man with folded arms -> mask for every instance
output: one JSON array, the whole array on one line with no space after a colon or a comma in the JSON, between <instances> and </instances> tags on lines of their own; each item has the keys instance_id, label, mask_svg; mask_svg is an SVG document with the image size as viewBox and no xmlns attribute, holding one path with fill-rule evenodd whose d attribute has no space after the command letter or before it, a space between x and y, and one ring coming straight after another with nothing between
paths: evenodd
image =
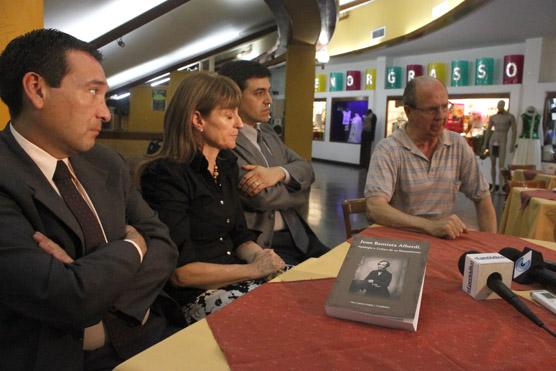
<instances>
[{"instance_id":1,"label":"man with folded arms","mask_svg":"<svg viewBox=\"0 0 556 371\"><path fill-rule=\"evenodd\" d=\"M368 216L379 224L386 226L412 229L434 236L455 239L467 230L467 226L452 212L457 192L462 192L474 202L480 231L496 232L496 216L488 188L488 184L480 172L478 162L470 147L460 135L445 129L450 104L445 86L437 79L425 75L411 80L405 89L403 99L405 112L408 118L407 124L394 132L391 136L379 142L373 154L369 168L365 190Z\"/></svg>"},{"instance_id":2,"label":"man with folded arms","mask_svg":"<svg viewBox=\"0 0 556 371\"><path fill-rule=\"evenodd\" d=\"M127 358L155 343L176 329L169 324L170 315L179 325L179 308L160 291L175 267L178 252L169 237L167 229L147 205L133 186L128 169L123 159L113 151L95 144L102 122L111 119L104 99L108 88L99 52L88 44L62 32L51 30L36 30L12 40L0 56L0 96L9 108L11 120L0 136L0 370L90 370L111 369Z\"/></svg>"},{"instance_id":3,"label":"man with folded arms","mask_svg":"<svg viewBox=\"0 0 556 371\"><path fill-rule=\"evenodd\" d=\"M307 206L309 190L315 178L312 165L286 146L269 125L271 98L270 70L258 62L241 60L227 63L217 72L234 80L242 92L242 98L239 109L239 113L244 125L240 130L234 152L238 158L240 169L240 183L241 199L248 228L257 234L257 243L263 247L272 248L288 265L295 265L311 257L317 257L327 252L328 248L320 241L300 214L298 210Z\"/></svg>"}]
</instances>

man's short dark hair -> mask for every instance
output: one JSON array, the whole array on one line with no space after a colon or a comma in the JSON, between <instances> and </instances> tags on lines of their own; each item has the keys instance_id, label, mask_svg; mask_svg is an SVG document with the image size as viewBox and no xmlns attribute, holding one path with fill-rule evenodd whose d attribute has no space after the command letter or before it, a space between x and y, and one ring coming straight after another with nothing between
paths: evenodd
<instances>
[{"instance_id":1,"label":"man's short dark hair","mask_svg":"<svg viewBox=\"0 0 556 371\"><path fill-rule=\"evenodd\" d=\"M270 70L265 66L255 61L240 60L229 62L222 66L218 72L220 74L228 77L235 81L242 91L245 89L247 80L251 78L270 78L271 76Z\"/></svg>"},{"instance_id":2,"label":"man's short dark hair","mask_svg":"<svg viewBox=\"0 0 556 371\"><path fill-rule=\"evenodd\" d=\"M0 98L7 104L12 119L16 118L21 112L23 99L22 79L27 72L35 72L45 79L50 87L59 87L62 79L69 72L65 53L71 50L84 51L101 63L103 57L98 50L88 43L55 29L37 29L16 38L10 42L0 56Z\"/></svg>"}]
</instances>

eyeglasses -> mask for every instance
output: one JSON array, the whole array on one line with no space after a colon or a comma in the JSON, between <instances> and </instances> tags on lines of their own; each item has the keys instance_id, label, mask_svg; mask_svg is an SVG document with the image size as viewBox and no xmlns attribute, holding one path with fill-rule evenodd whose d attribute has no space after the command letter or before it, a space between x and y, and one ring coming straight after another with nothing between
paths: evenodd
<instances>
[{"instance_id":1,"label":"eyeglasses","mask_svg":"<svg viewBox=\"0 0 556 371\"><path fill-rule=\"evenodd\" d=\"M412 108L419 111L423 112L424 114L431 115L431 116L436 115L440 113L445 113L449 111L454 107L453 103L449 102L445 104L438 106L425 108L421 108L413 106L409 106Z\"/></svg>"}]
</instances>

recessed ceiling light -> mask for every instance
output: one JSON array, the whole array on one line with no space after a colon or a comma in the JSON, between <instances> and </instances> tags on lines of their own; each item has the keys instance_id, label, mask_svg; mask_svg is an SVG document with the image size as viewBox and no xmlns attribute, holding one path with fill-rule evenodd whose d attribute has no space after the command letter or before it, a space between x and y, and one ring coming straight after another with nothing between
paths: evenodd
<instances>
[{"instance_id":1,"label":"recessed ceiling light","mask_svg":"<svg viewBox=\"0 0 556 371\"><path fill-rule=\"evenodd\" d=\"M160 85L169 81L170 81L170 77L166 77L168 78L164 78L160 80L158 80L150 84L152 88L153 87Z\"/></svg>"},{"instance_id":2,"label":"recessed ceiling light","mask_svg":"<svg viewBox=\"0 0 556 371\"><path fill-rule=\"evenodd\" d=\"M159 79L170 75L170 72L169 72L162 74L147 81L146 82L146 83L150 83L151 82Z\"/></svg>"},{"instance_id":3,"label":"recessed ceiling light","mask_svg":"<svg viewBox=\"0 0 556 371\"><path fill-rule=\"evenodd\" d=\"M181 61L186 60L229 43L239 38L241 32L235 29L228 29L213 34L193 42L189 43L182 47L169 53L149 61L133 67L108 77L108 83L111 89L117 88L130 82L141 78L147 76L154 71L158 71L171 66Z\"/></svg>"}]
</instances>

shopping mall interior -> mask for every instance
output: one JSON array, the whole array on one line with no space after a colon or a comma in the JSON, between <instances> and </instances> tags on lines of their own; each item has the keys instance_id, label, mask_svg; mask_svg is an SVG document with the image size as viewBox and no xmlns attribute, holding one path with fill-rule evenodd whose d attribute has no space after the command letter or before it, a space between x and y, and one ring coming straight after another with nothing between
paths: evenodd
<instances>
[{"instance_id":1,"label":"shopping mall interior","mask_svg":"<svg viewBox=\"0 0 556 371\"><path fill-rule=\"evenodd\" d=\"M522 129L520 115L531 105L541 117L541 152L534 165L539 170L553 172L556 167L556 68L556 30L554 26L556 8L552 0L466 0L429 0L319 1L274 1L270 0L146 1L131 7L124 1L71 2L60 0L28 1L26 8L14 3L3 3L4 17L0 23L0 47L19 32L38 27L56 28L91 42L104 54L104 66L110 87L107 101L112 113L111 122L105 122L99 141L120 151L133 167L161 142L164 110L181 79L191 70L217 70L222 64L235 59L259 60L271 69L273 98L271 124L288 146L307 159L313 160L317 179L312 188L307 216L310 224L327 243L333 246L344 239L341 206L342 200L363 197L367 164L361 164L361 122L367 109L372 109L377 118L372 147L406 120L401 98L405 84L413 76L432 74L444 81L454 105L446 127L464 135L478 156L490 116L496 112L497 103L503 99L507 110L517 118L515 130L518 138ZM456 210L472 226L476 225L472 207L463 197ZM480 159L481 170L490 184L501 186L505 180L492 178L490 157ZM504 206L505 195L492 192L499 219ZM1 123L8 122L7 110L0 106ZM512 154L508 147L505 168L512 164ZM350 111L351 117L337 117L339 110Z\"/></svg>"}]
</instances>

